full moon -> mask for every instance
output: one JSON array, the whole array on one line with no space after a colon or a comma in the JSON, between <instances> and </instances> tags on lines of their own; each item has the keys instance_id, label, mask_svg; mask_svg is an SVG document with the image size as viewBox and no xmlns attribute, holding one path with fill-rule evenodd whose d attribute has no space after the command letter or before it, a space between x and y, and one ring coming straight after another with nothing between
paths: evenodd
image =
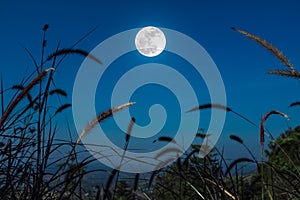
<instances>
[{"instance_id":1,"label":"full moon","mask_svg":"<svg viewBox=\"0 0 300 200\"><path fill-rule=\"evenodd\" d=\"M166 45L166 39L164 34L159 28L151 26L149 26L141 29L137 34L135 38L135 45L138 51L143 55L149 57L153 57L159 55L164 49Z\"/></svg>"}]
</instances>

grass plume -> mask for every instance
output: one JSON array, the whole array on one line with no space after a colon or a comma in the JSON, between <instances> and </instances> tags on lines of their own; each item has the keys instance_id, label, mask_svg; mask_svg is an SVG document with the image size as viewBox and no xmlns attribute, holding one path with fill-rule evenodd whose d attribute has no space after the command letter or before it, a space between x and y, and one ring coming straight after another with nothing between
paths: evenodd
<instances>
[{"instance_id":1,"label":"grass plume","mask_svg":"<svg viewBox=\"0 0 300 200\"><path fill-rule=\"evenodd\" d=\"M239 137L235 135L230 135L230 139L237 141L238 143L243 144L243 140Z\"/></svg>"},{"instance_id":2,"label":"grass plume","mask_svg":"<svg viewBox=\"0 0 300 200\"><path fill-rule=\"evenodd\" d=\"M245 120L252 125L256 127L259 127L256 124L246 117L237 112L226 106L220 104L216 104L208 103L209 104L204 104L193 108L187 111L187 113L189 112L193 112L198 110L209 109L220 109L225 111L234 113L236 115Z\"/></svg>"},{"instance_id":3,"label":"grass plume","mask_svg":"<svg viewBox=\"0 0 300 200\"><path fill-rule=\"evenodd\" d=\"M172 137L166 136L160 136L158 139L153 141L153 143L157 142L158 141L170 142L176 144L176 142Z\"/></svg>"},{"instance_id":4,"label":"grass plume","mask_svg":"<svg viewBox=\"0 0 300 200\"><path fill-rule=\"evenodd\" d=\"M48 71L53 70L55 69L53 68L49 68L40 73L24 88L21 92L13 101L9 106L2 116L0 120L0 128L2 129L3 126L5 121L9 116L13 110L17 105L28 93L31 89L45 77Z\"/></svg>"},{"instance_id":5,"label":"grass plume","mask_svg":"<svg viewBox=\"0 0 300 200\"><path fill-rule=\"evenodd\" d=\"M70 103L66 103L68 104L65 104L59 107L56 111L54 115L56 115L66 109L72 106Z\"/></svg>"},{"instance_id":6,"label":"grass plume","mask_svg":"<svg viewBox=\"0 0 300 200\"><path fill-rule=\"evenodd\" d=\"M66 98L67 94L64 90L60 89L53 89L55 90L51 90L49 93L49 95L52 95L57 94L63 96L65 96Z\"/></svg>"},{"instance_id":7,"label":"grass plume","mask_svg":"<svg viewBox=\"0 0 300 200\"><path fill-rule=\"evenodd\" d=\"M283 76L287 77L300 79L300 73L296 72L292 72L287 70L274 70L272 71L268 71L268 74L271 74Z\"/></svg>"},{"instance_id":8,"label":"grass plume","mask_svg":"<svg viewBox=\"0 0 300 200\"><path fill-rule=\"evenodd\" d=\"M85 128L80 134L76 142L78 144L81 140L94 126L102 121L107 118L112 116L115 112L117 112L125 108L132 106L136 102L128 102L130 103L126 103L114 108L112 108L102 113L95 118L91 121L89 123Z\"/></svg>"},{"instance_id":9,"label":"grass plume","mask_svg":"<svg viewBox=\"0 0 300 200\"><path fill-rule=\"evenodd\" d=\"M299 107L300 103L300 102L294 102L290 104L289 107L293 107L298 105Z\"/></svg>"},{"instance_id":10,"label":"grass plume","mask_svg":"<svg viewBox=\"0 0 300 200\"><path fill-rule=\"evenodd\" d=\"M232 27L233 30L243 35L244 35L252 40L256 42L272 53L275 56L286 66L288 67L290 71L294 74L296 73L296 71L294 67L281 51L280 51L274 46L270 43L265 40L261 39L261 38L246 31L238 29L234 27Z\"/></svg>"},{"instance_id":11,"label":"grass plume","mask_svg":"<svg viewBox=\"0 0 300 200\"><path fill-rule=\"evenodd\" d=\"M271 111L266 113L262 119L261 121L260 128L260 143L262 147L264 144L265 139L264 141L265 124L266 120L268 119L270 115L280 115L286 118L287 119L289 119L289 116L284 113L283 113L279 111L273 110Z\"/></svg>"},{"instance_id":12,"label":"grass plume","mask_svg":"<svg viewBox=\"0 0 300 200\"><path fill-rule=\"evenodd\" d=\"M56 57L58 56L72 54L78 54L83 56L88 57L93 60L100 64L102 64L102 62L95 56L83 50L79 49L63 49L59 50L52 54L47 57L47 61L51 60L51 59Z\"/></svg>"},{"instance_id":13,"label":"grass plume","mask_svg":"<svg viewBox=\"0 0 300 200\"><path fill-rule=\"evenodd\" d=\"M230 108L220 104L215 104L207 103L209 104L204 104L191 109L186 112L191 112L199 110L206 109L214 108L223 110L228 111L232 111L232 109L230 109Z\"/></svg>"}]
</instances>

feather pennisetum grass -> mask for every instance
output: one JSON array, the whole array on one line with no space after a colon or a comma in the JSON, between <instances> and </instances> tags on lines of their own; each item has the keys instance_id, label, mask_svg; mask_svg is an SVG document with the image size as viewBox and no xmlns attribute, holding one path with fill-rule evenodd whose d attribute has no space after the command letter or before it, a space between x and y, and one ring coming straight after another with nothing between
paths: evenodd
<instances>
[{"instance_id":1,"label":"feather pennisetum grass","mask_svg":"<svg viewBox=\"0 0 300 200\"><path fill-rule=\"evenodd\" d=\"M46 76L47 72L51 70L56 70L53 68L49 68L40 73L24 88L21 92L12 102L2 116L0 120L0 126L1 130L4 124L4 123L9 116L13 110L22 99L27 95L30 90Z\"/></svg>"},{"instance_id":2,"label":"feather pennisetum grass","mask_svg":"<svg viewBox=\"0 0 300 200\"><path fill-rule=\"evenodd\" d=\"M272 53L275 57L283 63L288 69L289 70L276 70L268 71L268 74L272 74L289 77L300 79L300 74L295 68L293 65L287 58L283 53L270 43L263 39L244 30L242 30L232 27L233 30L247 37L256 42Z\"/></svg>"},{"instance_id":3,"label":"feather pennisetum grass","mask_svg":"<svg viewBox=\"0 0 300 200\"><path fill-rule=\"evenodd\" d=\"M79 49L61 49L54 53L49 56L48 55L47 61L48 61L55 57L63 55L72 54L78 54L83 56L88 57L96 62L100 64L102 64L102 62L95 56L83 50Z\"/></svg>"},{"instance_id":4,"label":"feather pennisetum grass","mask_svg":"<svg viewBox=\"0 0 300 200\"><path fill-rule=\"evenodd\" d=\"M264 143L265 139L264 141L265 125L266 120L270 117L269 116L274 114L283 116L284 117L287 119L289 119L289 116L284 113L283 113L279 111L273 110L271 111L266 113L262 119L261 121L260 128L260 143L263 148Z\"/></svg>"},{"instance_id":5,"label":"feather pennisetum grass","mask_svg":"<svg viewBox=\"0 0 300 200\"><path fill-rule=\"evenodd\" d=\"M286 118L287 119L289 119L289 116L284 113L281 112L276 110L272 110L272 111L267 112L264 116L261 121L260 128L260 137L261 155L261 180L263 185L262 186L261 191L262 189L261 198L264 199L265 197L265 190L264 190L266 183L265 185L264 174L264 167L263 169L264 161L263 156L264 150L264 146L265 138L264 140L265 127L265 123L267 119L268 119L270 115L280 115ZM268 192L269 194L269 189Z\"/></svg>"},{"instance_id":6,"label":"feather pennisetum grass","mask_svg":"<svg viewBox=\"0 0 300 200\"><path fill-rule=\"evenodd\" d=\"M0 199L73 199L75 196L82 200L82 180L83 176L94 171L101 171L101 169L91 170L84 168L90 163L94 161L90 156L86 157L81 160L77 158L82 151L73 150L70 154L65 154L61 157L57 157L57 153L67 151L75 146L71 139L62 141L56 137L59 123L54 119L55 115L63 111L71 106L70 104L63 104L57 95L60 105L53 106L49 105L50 99L54 99L53 94L67 96L65 91L58 89L51 90L52 86L56 87L52 74L54 74L52 70L57 69L65 56L68 54L79 54L91 57L90 55L85 55L86 51L80 50L62 51L56 50L57 55L53 55L52 63L47 63L48 60L44 60L45 55L46 39L45 33L49 25L45 25L43 29L42 54L39 64L27 48L25 50L33 61L36 70L22 80L20 84L4 89L2 76L0 86L1 99L0 140L0 176ZM13 89L17 90L8 103L7 109L5 107L4 99L5 92ZM19 105L26 95L29 101L28 105ZM48 112L51 107L57 107L56 113L52 115ZM74 44L71 48L72 49L92 32L90 32ZM46 84L40 82L49 74L50 70L50 75ZM56 60L57 56L63 56L58 63ZM37 88L37 94L32 92L33 88ZM46 64L52 67L47 69ZM69 130L70 139L71 137L71 131ZM94 58L95 62L100 62ZM36 73L36 77L32 77ZM29 83L28 85L23 83Z\"/></svg>"},{"instance_id":7,"label":"feather pennisetum grass","mask_svg":"<svg viewBox=\"0 0 300 200\"><path fill-rule=\"evenodd\" d=\"M56 110L53 115L48 115L49 107L48 99L68 95L65 91L58 89L51 90L53 81L52 71L46 88L39 80L30 87L35 88L39 85L41 90L36 96L25 83L31 84L32 74L19 84L9 88L18 90L9 102L6 111L4 105L4 91L2 77L0 84L2 118L0 122L1 126L0 145L0 199L85 199L81 183L83 176L91 171L84 168L95 159L85 158L80 162L79 152L75 148L82 138L98 123L111 116L116 112L131 105L124 104L118 107L110 109L100 114L86 126L77 139L76 143L71 140L55 143L60 140L54 140L56 133L59 128L53 119L59 113L70 107L72 104L62 104L54 106ZM191 153L183 154L184 158L178 158L174 169L169 166L155 171L149 179L149 187L152 183L157 172L164 174L169 168L169 176L165 178L161 191L169 193L167 198L156 198L154 192L149 192L149 197L143 193L147 199L189 199L254 199L258 196L252 198L243 196L245 175L237 173L243 163L252 163L256 161L253 155L251 159L245 157L235 160L228 166L222 152L217 151L219 157L214 157L214 152L201 160L198 156L193 154L199 154L201 145L192 145ZM294 178L297 173L290 171L280 171L275 164L270 164L275 175L274 182L269 182L267 168L260 170L266 181L262 178L259 187L270 193L268 199L272 199L270 185L274 185L275 189L279 188L291 198L300 198L300 193L298 189L299 178L296 177L297 184L291 181L288 186L295 186L286 188L280 184L287 180L289 176ZM259 126L230 108L219 104L204 104L190 110L188 112L206 109L218 109L236 114L258 128L260 132L260 141L262 149L265 141L264 134L268 133L265 124L271 114L277 114L287 118L286 114L275 111L271 111L264 116ZM71 48L58 50L47 58L41 60L41 64L35 63L37 75L44 72L48 60L54 61L50 66L57 68L59 64L54 60L59 56L63 57L70 54L77 54L89 57L100 64L99 60L93 59L87 52ZM102 192L98 191L96 199L100 199L104 193L105 199L121 199L120 194L112 194L111 185L118 180L119 168L111 171ZM137 173L131 191L132 199L138 199L143 190L142 180ZM268 72L270 73L290 77L300 78L299 74L286 64L289 69ZM125 151L127 148L135 121L133 117L130 122L125 138ZM72 149L71 154L64 154L61 159L54 156L56 152L65 149L65 145ZM284 63L289 61L280 55L279 50L270 46L269 50ZM161 152L155 157L159 160L165 153L183 153L178 149L173 148ZM160 136L154 142L167 142L177 144L170 136ZM49 167L60 165L57 170L51 173L52 177L48 180L44 179L48 172ZM245 35L267 48L269 44L254 36ZM279 148L290 161L298 172L297 166L281 146L275 141ZM28 107L22 108L19 103L27 95L29 102ZM245 146L246 142L234 135L230 135L231 139ZM196 136L205 139L209 134L196 133ZM156 167L160 168L160 164L164 165L174 160L163 161ZM268 167L270 163L262 161L261 167ZM235 166L235 180L230 176ZM289 107L298 106L300 102L293 102ZM46 47L46 40L44 34L42 48ZM43 28L44 33L48 28L47 24ZM36 115L41 115L38 123ZM40 139L35 139L37 135L41 135ZM274 198L283 199L281 192L280 197ZM30 128L35 128L31 133ZM70 139L72 134L69 129ZM15 107L9 108L15 103ZM192 187L193 193L189 193ZM33 57L29 51L30 58ZM257 189L256 194L260 195ZM52 161L50 157L55 157ZM158 185L162 183L154 182ZM291 187L294 191L289 191ZM176 176L180 178L179 182ZM242 34L247 34L241 31Z\"/></svg>"},{"instance_id":8,"label":"feather pennisetum grass","mask_svg":"<svg viewBox=\"0 0 300 200\"><path fill-rule=\"evenodd\" d=\"M125 143L122 155L120 162L120 163L117 169L118 169L117 178L116 176L116 181L113 194L113 198L114 198L117 186L119 179L120 171L119 171L121 168L123 164L123 160L125 156L126 152L128 148L129 142L133 129L136 119L133 117L132 117L128 126L127 132L125 138Z\"/></svg>"},{"instance_id":9,"label":"feather pennisetum grass","mask_svg":"<svg viewBox=\"0 0 300 200\"><path fill-rule=\"evenodd\" d=\"M264 142L264 137L265 123L269 116L275 114L280 115L288 120L290 119L288 115L279 111L273 110L265 114L261 122L260 131L260 140L262 152L263 154ZM294 167L298 173L298 175L300 175L300 171L297 167L294 162L289 156L286 152L279 144L275 143L277 146L283 153L289 161ZM300 105L300 102L293 102L295 103L291 103L289 107L294 107L292 106Z\"/></svg>"},{"instance_id":10,"label":"feather pennisetum grass","mask_svg":"<svg viewBox=\"0 0 300 200\"><path fill-rule=\"evenodd\" d=\"M289 107L293 107L298 105L299 107L300 103L300 102L294 102L290 104Z\"/></svg>"},{"instance_id":11,"label":"feather pennisetum grass","mask_svg":"<svg viewBox=\"0 0 300 200\"><path fill-rule=\"evenodd\" d=\"M136 102L130 102L121 105L117 107L112 108L104 112L97 116L91 121L89 123L81 133L80 133L78 138L76 142L78 144L86 134L100 122L109 117L113 115L114 113L119 111L125 108L132 106Z\"/></svg>"},{"instance_id":12,"label":"feather pennisetum grass","mask_svg":"<svg viewBox=\"0 0 300 200\"><path fill-rule=\"evenodd\" d=\"M270 43L265 40L261 39L261 38L246 31L238 29L234 27L232 27L233 30L244 35L254 41L258 43L268 50L275 56L286 66L287 66L292 73L296 73L296 71L294 67L282 52L280 51L274 46Z\"/></svg>"},{"instance_id":13,"label":"feather pennisetum grass","mask_svg":"<svg viewBox=\"0 0 300 200\"><path fill-rule=\"evenodd\" d=\"M198 110L209 109L218 109L223 110L227 112L231 112L243 119L245 120L252 125L256 127L258 127L255 123L246 117L239 113L226 106L220 104L216 104L208 103L207 104L203 104L191 109L187 111L187 113L189 112L193 112Z\"/></svg>"}]
</instances>

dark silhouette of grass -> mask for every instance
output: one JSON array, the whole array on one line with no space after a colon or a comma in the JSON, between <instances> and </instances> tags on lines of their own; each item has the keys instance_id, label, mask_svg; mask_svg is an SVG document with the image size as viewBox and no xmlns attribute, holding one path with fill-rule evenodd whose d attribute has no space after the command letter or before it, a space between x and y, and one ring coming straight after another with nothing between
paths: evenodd
<instances>
[{"instance_id":1,"label":"dark silhouette of grass","mask_svg":"<svg viewBox=\"0 0 300 200\"><path fill-rule=\"evenodd\" d=\"M101 113L90 122L81 133L76 141L71 140L73 134L69 128L70 141L56 139L59 128L55 122L57 115L72 107L70 103L64 102L54 106L49 103L52 98L66 97L67 93L62 89L56 87L54 77L57 69L67 55L74 54L87 57L102 65L102 63L98 58L75 46L95 30L89 32L69 48L60 48L58 43L56 50L48 56L44 55L47 45L46 34L50 26L46 23L43 28L42 51L40 62L37 61L28 49L24 48L33 62L35 71L19 83L5 89L2 76L0 84L1 115L0 124L0 199L85 199L84 194L86 190L83 184L83 180L89 173L104 172L110 174L102 188L98 186L95 196L90 196L89 199L120 199L125 196L118 193L118 185L121 181L120 170L128 148L135 122L135 117L130 120L124 139L124 150L119 168L108 170L87 168L97 160L91 155L86 155L87 151L79 141L95 126L119 111L132 106L135 102L130 102L107 110ZM271 139L277 150L285 155L287 162L291 163L293 169L283 169L275 163L263 160L263 155L266 133L271 134L264 126L270 116L274 114L288 118L287 114L274 110L265 114L259 126L241 114L224 105L207 103L196 107L186 112L194 112L205 109L219 109L235 114L258 129L261 148L261 159L259 163L247 145L247 141L236 135L230 135L230 139L242 145L248 151L250 158L242 157L229 162L224 156L224 150L214 149L203 158L198 157L201 147L209 147L209 143L203 144L192 144L190 149L180 157L171 165L161 168L174 159L162 161L156 166L157 170L143 180L143 174L136 173L125 198L132 199L260 199L271 199L300 198L300 172L294 161L290 158L284 147ZM268 50L288 68L287 70L275 70L268 73L290 77L299 78L299 73L289 61L276 47L256 36L245 31L234 28L232 29L253 40ZM157 154L155 159L159 159L163 155L171 153L175 155L183 153L182 148L178 146L178 148L169 148ZM171 136L159 136L153 143L160 142L178 144ZM247 175L243 175L243 168L252 163L256 164L256 171ZM201 139L209 139L210 135L200 132L194 135ZM7 90L14 93L6 105L4 101ZM297 106L300 102L293 102L290 107ZM58 157L58 152L66 152L66 148L68 152ZM145 187L151 192L144 192ZM144 188L143 181L148 183ZM50 111L49 107L56 109Z\"/></svg>"},{"instance_id":2,"label":"dark silhouette of grass","mask_svg":"<svg viewBox=\"0 0 300 200\"><path fill-rule=\"evenodd\" d=\"M78 54L83 56L88 57L93 60L100 64L102 64L102 62L96 57L83 50L79 49L61 49L54 53L49 56L46 61L49 61L55 57L63 55L74 54Z\"/></svg>"},{"instance_id":3,"label":"dark silhouette of grass","mask_svg":"<svg viewBox=\"0 0 300 200\"><path fill-rule=\"evenodd\" d=\"M86 170L86 167L96 160L93 157L89 156L79 160L79 155L87 151L76 151L78 144L71 141L57 141L55 138L57 134L58 127L52 122L56 115L71 107L70 103L61 104L54 113L49 112L49 97L54 98L54 94L61 96L67 96L66 92L59 88L55 88L54 77L55 68L59 67L65 55L72 53L84 55L96 61L100 64L100 61L91 55L86 55L84 50L75 49L69 49L57 50L44 61L46 44L46 32L49 25L45 25L43 29L42 54L40 65L26 47L25 49L34 63L37 74L34 78L30 78L34 73L9 89L5 90L2 77L0 90L2 115L0 119L0 199L62 199L75 198L82 199L83 195L82 180L84 176L90 173L95 172L106 171L99 169ZM10 90L16 92L11 98L7 108L5 108L4 99L5 92ZM60 151L64 151L70 148L70 153L61 157L56 157ZM37 88L37 94L29 94L33 87ZM47 61L52 60L51 67L46 69ZM122 108L118 107L110 110L111 114ZM27 105L23 100L27 95L28 101ZM57 56L62 56L61 60L57 61ZM79 40L80 41L90 34L89 33ZM78 40L74 46L78 44Z\"/></svg>"}]
</instances>

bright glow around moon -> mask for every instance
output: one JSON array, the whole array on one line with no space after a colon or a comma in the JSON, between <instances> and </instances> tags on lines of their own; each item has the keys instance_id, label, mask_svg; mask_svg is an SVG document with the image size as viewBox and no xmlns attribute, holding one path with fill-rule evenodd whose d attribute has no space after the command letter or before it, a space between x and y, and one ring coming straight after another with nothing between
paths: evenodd
<instances>
[{"instance_id":1,"label":"bright glow around moon","mask_svg":"<svg viewBox=\"0 0 300 200\"><path fill-rule=\"evenodd\" d=\"M159 55L164 49L166 45L166 39L164 34L159 28L151 26L149 26L141 29L137 34L135 38L135 45L138 51L143 55L149 57L153 57Z\"/></svg>"}]
</instances>

